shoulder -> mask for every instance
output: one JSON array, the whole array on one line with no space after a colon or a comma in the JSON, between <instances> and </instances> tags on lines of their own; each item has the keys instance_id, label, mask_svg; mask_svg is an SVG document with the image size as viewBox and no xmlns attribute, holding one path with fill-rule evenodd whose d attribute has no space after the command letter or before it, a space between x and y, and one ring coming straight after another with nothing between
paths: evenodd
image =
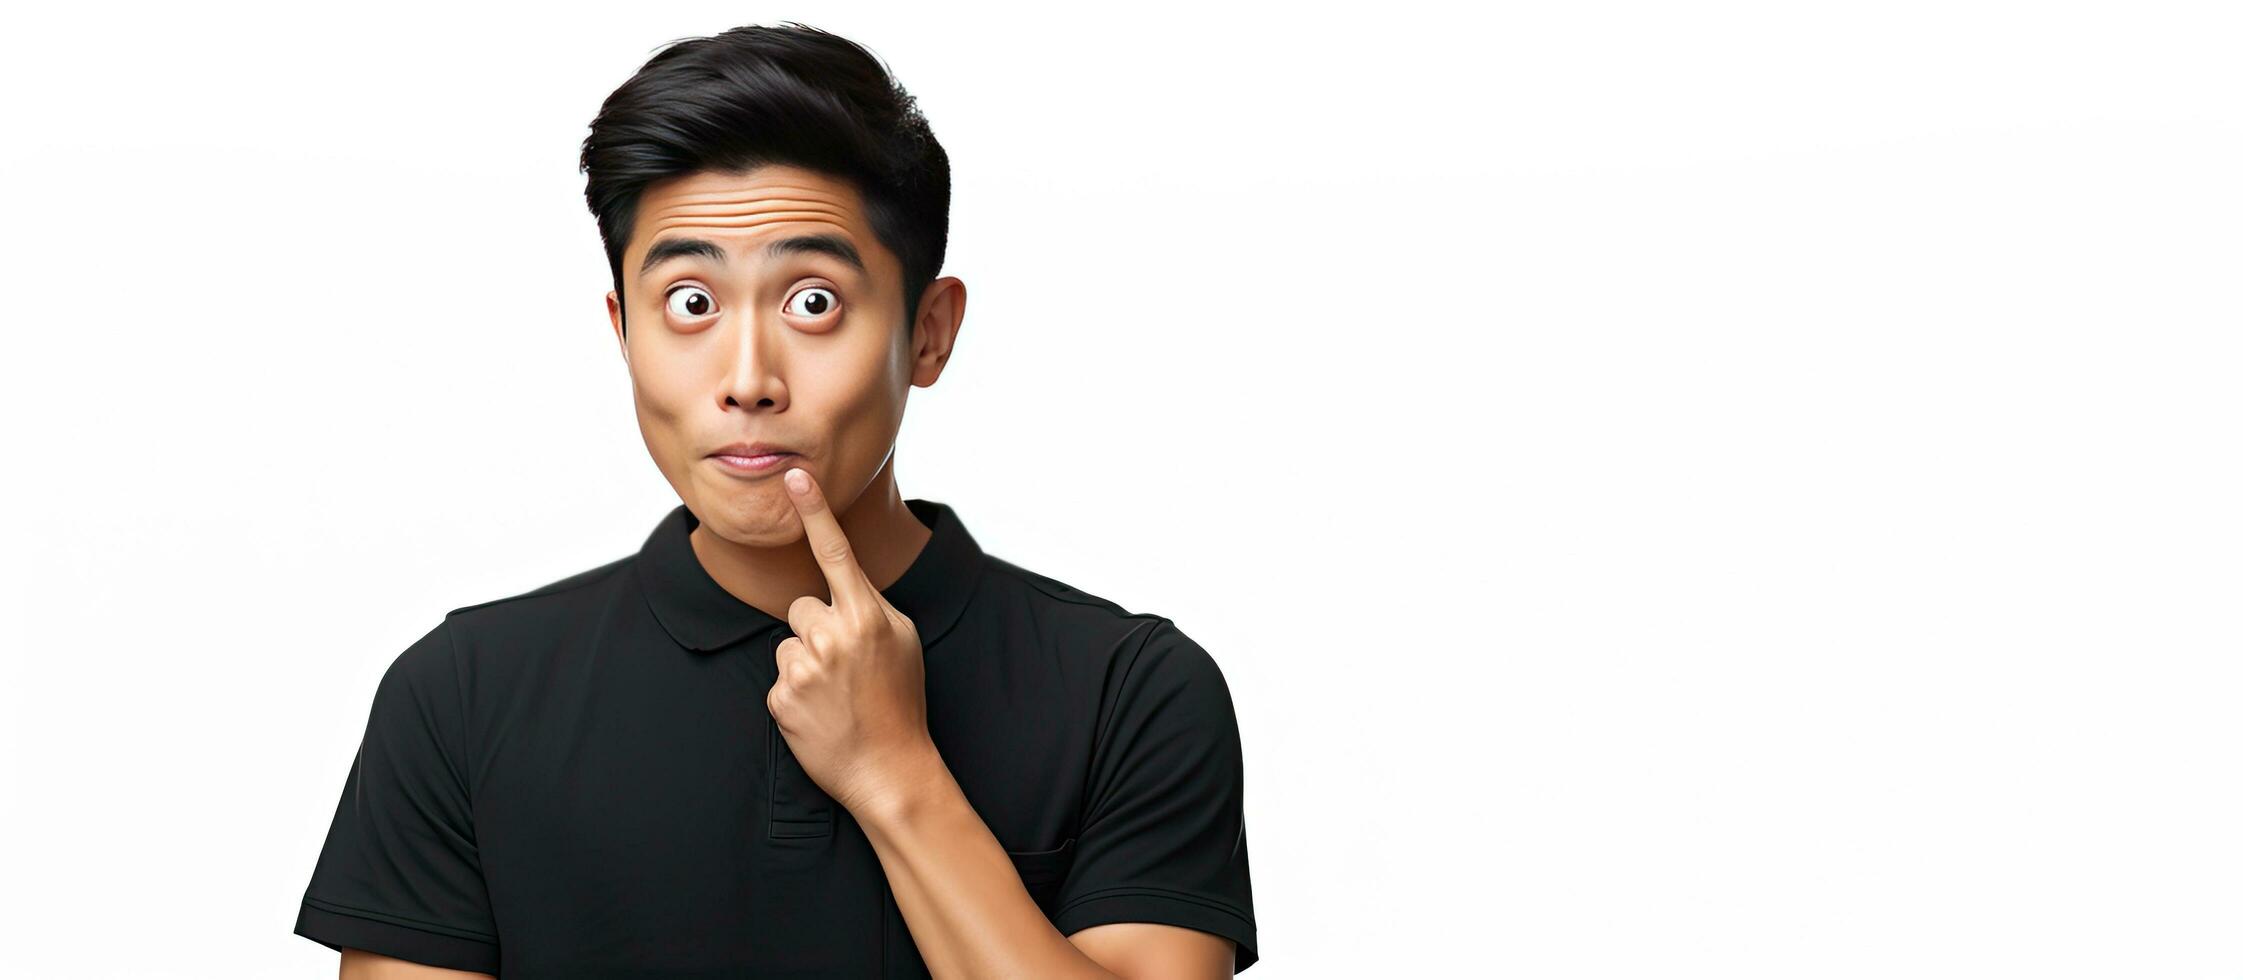
<instances>
[{"instance_id":1,"label":"shoulder","mask_svg":"<svg viewBox=\"0 0 2243 980\"><path fill-rule=\"evenodd\" d=\"M442 628L449 628L456 643L465 645L472 639L526 639L568 629L583 615L600 615L618 596L637 601L634 567L639 555L633 554L522 591L461 606L446 611Z\"/></svg>"},{"instance_id":2,"label":"shoulder","mask_svg":"<svg viewBox=\"0 0 2243 980\"><path fill-rule=\"evenodd\" d=\"M1032 625L1043 648L1097 651L1107 655L1109 680L1120 681L1136 673L1141 681L1145 672L1222 684L1220 670L1213 657L1168 616L1135 610L1106 597L1086 591L1064 581L988 555L976 601L989 600L1001 611L1026 610L1020 619Z\"/></svg>"},{"instance_id":3,"label":"shoulder","mask_svg":"<svg viewBox=\"0 0 2243 980\"><path fill-rule=\"evenodd\" d=\"M451 609L446 614L447 618L485 611L479 618L487 619L505 615L534 615L540 608L581 598L584 592L614 587L638 558L634 554L555 580L528 590Z\"/></svg>"},{"instance_id":4,"label":"shoulder","mask_svg":"<svg viewBox=\"0 0 2243 980\"><path fill-rule=\"evenodd\" d=\"M1110 599L1080 589L1068 583L987 554L976 591L975 604L985 604L998 614L1032 623L1048 639L1074 640L1129 637L1141 634L1166 621L1164 617L1150 613L1133 611Z\"/></svg>"}]
</instances>

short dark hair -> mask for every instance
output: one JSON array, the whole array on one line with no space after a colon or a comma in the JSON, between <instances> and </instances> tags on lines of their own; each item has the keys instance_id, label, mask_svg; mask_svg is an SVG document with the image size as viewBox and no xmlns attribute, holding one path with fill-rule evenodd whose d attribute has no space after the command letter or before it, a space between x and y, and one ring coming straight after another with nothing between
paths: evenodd
<instances>
[{"instance_id":1,"label":"short dark hair","mask_svg":"<svg viewBox=\"0 0 2243 980\"><path fill-rule=\"evenodd\" d=\"M619 300L624 297L623 259L643 190L654 181L704 170L739 172L774 163L799 166L850 181L862 198L872 232L900 260L905 320L901 331L907 339L919 296L936 277L946 250L950 186L948 158L910 94L897 83L883 62L854 41L793 21L777 27L741 26L716 35L670 41L604 101L582 146L580 170L587 175L585 198L598 223Z\"/></svg>"}]
</instances>

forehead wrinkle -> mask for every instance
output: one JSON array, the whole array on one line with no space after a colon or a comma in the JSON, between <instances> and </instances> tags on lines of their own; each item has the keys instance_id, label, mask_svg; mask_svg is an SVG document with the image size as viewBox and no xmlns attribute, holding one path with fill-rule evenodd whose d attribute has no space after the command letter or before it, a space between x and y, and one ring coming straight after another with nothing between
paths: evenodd
<instances>
[{"instance_id":1,"label":"forehead wrinkle","mask_svg":"<svg viewBox=\"0 0 2243 980\"><path fill-rule=\"evenodd\" d=\"M731 198L775 197L790 194L802 197L840 200L852 197L854 193L806 184L768 183L747 187L719 187L696 190L677 189L670 195L681 200L692 201Z\"/></svg>"},{"instance_id":2,"label":"forehead wrinkle","mask_svg":"<svg viewBox=\"0 0 2243 980\"><path fill-rule=\"evenodd\" d=\"M648 214L647 249L666 232L701 229L736 232L795 222L827 226L864 252L865 231L853 188L832 189L795 182L769 182L750 187L723 186L689 191L673 189L657 196ZM867 252L866 262L874 261Z\"/></svg>"},{"instance_id":3,"label":"forehead wrinkle","mask_svg":"<svg viewBox=\"0 0 2243 980\"><path fill-rule=\"evenodd\" d=\"M844 220L847 216L831 212L809 211L766 211L746 214L716 213L700 213L659 216L654 223L657 228L686 227L741 228L791 221L825 223L837 228L847 229L851 226Z\"/></svg>"},{"instance_id":4,"label":"forehead wrinkle","mask_svg":"<svg viewBox=\"0 0 2243 980\"><path fill-rule=\"evenodd\" d=\"M737 231L749 230L771 225L802 223L821 225L855 245L857 237L849 226L837 221L825 220L825 215L803 212L774 212L761 215L744 216L736 219L706 218L676 218L656 221L647 236L649 245L640 252L649 251L665 232L694 230ZM728 253L743 254L750 246L742 245L738 252L727 246Z\"/></svg>"},{"instance_id":5,"label":"forehead wrinkle","mask_svg":"<svg viewBox=\"0 0 2243 980\"><path fill-rule=\"evenodd\" d=\"M664 237L665 232L705 229L736 232L765 226L797 223L800 219L771 215L746 220L732 221L692 220L673 220L658 222L648 235L649 245L640 254L651 251ZM761 255L762 250L753 244L756 239L741 243L728 243L720 239L716 244L726 250L728 260L736 263L749 254ZM822 226L845 241L855 243L856 237L848 227L834 222L819 220L814 217L807 222ZM868 268L850 270L853 275L873 275L869 263L876 261L869 256L863 256ZM687 261L688 257L678 256L664 262ZM648 267L639 274L643 277L651 274L654 267Z\"/></svg>"},{"instance_id":6,"label":"forehead wrinkle","mask_svg":"<svg viewBox=\"0 0 2243 980\"><path fill-rule=\"evenodd\" d=\"M720 213L741 212L750 213L774 209L789 209L847 214L856 212L855 202L845 197L821 193L805 188L797 188L805 194L773 194L734 190L678 196L656 208L657 213Z\"/></svg>"},{"instance_id":7,"label":"forehead wrinkle","mask_svg":"<svg viewBox=\"0 0 2243 980\"><path fill-rule=\"evenodd\" d=\"M681 224L688 224L719 227L745 227L787 221L822 222L849 229L855 227L854 216L845 211L833 209L773 207L748 210L724 209L687 209L665 210L653 216L652 225L657 228Z\"/></svg>"},{"instance_id":8,"label":"forehead wrinkle","mask_svg":"<svg viewBox=\"0 0 2243 980\"><path fill-rule=\"evenodd\" d=\"M666 204L656 209L658 213L752 212L776 209L790 209L844 214L855 210L843 202L824 200L758 196L705 200L680 201Z\"/></svg>"},{"instance_id":9,"label":"forehead wrinkle","mask_svg":"<svg viewBox=\"0 0 2243 980\"><path fill-rule=\"evenodd\" d=\"M735 198L716 202L684 202L657 208L651 218L650 242L660 230L671 228L698 227L721 229L749 228L787 221L822 222L831 224L853 241L857 239L855 215L848 208L824 202L756 198L744 199Z\"/></svg>"}]
</instances>

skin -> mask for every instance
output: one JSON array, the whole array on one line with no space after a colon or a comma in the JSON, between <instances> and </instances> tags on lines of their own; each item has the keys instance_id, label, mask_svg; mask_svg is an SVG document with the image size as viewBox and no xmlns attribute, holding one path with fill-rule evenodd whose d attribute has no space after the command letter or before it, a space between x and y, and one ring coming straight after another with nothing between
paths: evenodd
<instances>
[{"instance_id":1,"label":"skin","mask_svg":"<svg viewBox=\"0 0 2243 980\"><path fill-rule=\"evenodd\" d=\"M788 464L810 470L828 489L867 570L883 588L901 576L931 534L905 507L893 473L893 450L910 388L934 385L947 361L965 311L965 285L955 277L939 278L918 298L908 346L895 336L906 316L899 260L874 237L851 185L798 167L768 166L740 176L706 171L655 183L644 192L623 261L627 297L607 296L609 318L630 375L640 430L655 465L701 522L690 538L697 556L720 586L749 604L781 619L798 596L824 594L824 581L774 469L750 478L728 472L708 454L730 442L769 442L797 451ZM774 238L835 234L853 243L868 268L862 274L830 256L798 253L767 264L755 250ZM719 243L732 263L695 256L671 259L638 276L647 249L658 239L693 236ZM828 308L809 316L812 288Z\"/></svg>"},{"instance_id":2,"label":"skin","mask_svg":"<svg viewBox=\"0 0 2243 980\"><path fill-rule=\"evenodd\" d=\"M831 604L805 595L789 611L794 635L778 646L779 678L766 701L806 772L857 818L873 847L921 955L935 977L1223 977L1231 975L1233 942L1188 928L1148 923L1107 924L1062 936L1034 904L1001 844L982 821L947 768L927 730L922 650L912 622L886 602L857 561L850 541L812 476L798 468L785 477L811 550L827 578Z\"/></svg>"},{"instance_id":3,"label":"skin","mask_svg":"<svg viewBox=\"0 0 2243 980\"><path fill-rule=\"evenodd\" d=\"M344 948L341 955L340 980L479 980L496 980L489 974L439 968L351 948Z\"/></svg>"},{"instance_id":4,"label":"skin","mask_svg":"<svg viewBox=\"0 0 2243 980\"><path fill-rule=\"evenodd\" d=\"M940 277L912 300L909 339L897 337L907 319L898 259L873 234L853 185L814 171L775 164L740 173L702 171L649 185L624 255L625 295L607 294L608 315L629 372L642 436L658 468L701 522L690 538L696 555L717 584L742 601L789 622L794 635L778 647L779 676L766 703L804 772L855 818L873 845L916 946L935 977L1186 978L1230 976L1235 944L1213 934L1157 923L1114 923L1062 936L1035 905L1010 860L943 762L927 726L923 651L914 625L879 594L906 570L932 535L903 504L892 465L909 388L934 385L950 356L964 313L965 285L955 277ZM734 441L776 443L798 454L752 477L729 472L709 454ZM343 978L474 977L350 949L343 958ZM820 253L764 258L767 241L804 234L836 234L854 245L866 269ZM729 261L693 256L667 260L638 275L648 249L666 237L698 237L721 245Z\"/></svg>"}]
</instances>

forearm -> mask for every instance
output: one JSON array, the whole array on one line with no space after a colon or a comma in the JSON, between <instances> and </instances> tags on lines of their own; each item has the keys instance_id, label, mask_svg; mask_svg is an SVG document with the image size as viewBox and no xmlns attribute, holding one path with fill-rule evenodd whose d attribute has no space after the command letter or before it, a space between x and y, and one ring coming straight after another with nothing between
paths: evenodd
<instances>
[{"instance_id":1,"label":"forearm","mask_svg":"<svg viewBox=\"0 0 2243 980\"><path fill-rule=\"evenodd\" d=\"M1059 933L1034 902L1002 846L976 812L932 745L912 771L916 774L895 791L853 813L874 848L914 942L931 973L937 978L1033 977L1121 980Z\"/></svg>"}]
</instances>

